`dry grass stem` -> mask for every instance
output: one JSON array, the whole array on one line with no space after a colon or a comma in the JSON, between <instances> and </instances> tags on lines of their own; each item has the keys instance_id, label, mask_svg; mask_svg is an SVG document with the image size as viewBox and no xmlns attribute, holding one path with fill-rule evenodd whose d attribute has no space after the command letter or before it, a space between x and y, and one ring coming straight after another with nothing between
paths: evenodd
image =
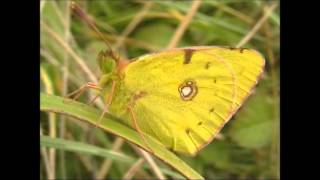
<instances>
[{"instance_id":1,"label":"dry grass stem","mask_svg":"<svg viewBox=\"0 0 320 180\"><path fill-rule=\"evenodd\" d=\"M77 55L74 50L70 47L68 43L63 40L65 39L62 38L48 26L44 23L41 20L41 27L55 40L62 46L77 63L81 69L87 76L89 80L95 83L99 82L98 81L93 72L91 71L82 58Z\"/></svg>"},{"instance_id":2,"label":"dry grass stem","mask_svg":"<svg viewBox=\"0 0 320 180\"><path fill-rule=\"evenodd\" d=\"M115 49L118 49L123 43L126 37L136 28L138 24L142 21L146 14L152 6L153 2L152 1L148 1L143 7L141 11L139 11L139 12L127 26L123 32L122 33L120 37L117 41L115 45Z\"/></svg>"},{"instance_id":3,"label":"dry grass stem","mask_svg":"<svg viewBox=\"0 0 320 180\"><path fill-rule=\"evenodd\" d=\"M162 172L148 152L147 152L140 148L134 145L131 145L131 147L133 147L135 151L137 151L146 161L150 166L150 167L154 174L158 179L166 179Z\"/></svg>"},{"instance_id":4,"label":"dry grass stem","mask_svg":"<svg viewBox=\"0 0 320 180\"><path fill-rule=\"evenodd\" d=\"M131 167L125 174L122 179L131 180L134 176L139 170L140 168L143 164L144 160L143 158L139 158Z\"/></svg>"},{"instance_id":5,"label":"dry grass stem","mask_svg":"<svg viewBox=\"0 0 320 180\"><path fill-rule=\"evenodd\" d=\"M277 7L277 5L279 4L275 3L271 5L265 12L263 16L259 19L255 25L246 35L236 46L238 48L243 46L251 40L251 39L257 32L263 24L268 18L271 14L273 10Z\"/></svg>"},{"instance_id":6,"label":"dry grass stem","mask_svg":"<svg viewBox=\"0 0 320 180\"><path fill-rule=\"evenodd\" d=\"M96 179L104 179L106 177L109 170L111 166L113 161L108 159L104 161L101 166L96 176ZM117 137L115 141L113 143L111 150L117 152L118 152L125 141L123 141L125 140L119 137Z\"/></svg>"},{"instance_id":7,"label":"dry grass stem","mask_svg":"<svg viewBox=\"0 0 320 180\"><path fill-rule=\"evenodd\" d=\"M53 148L49 148L49 160L48 158L49 168L48 179L55 179L56 160L56 150ZM46 93L50 94L54 94L52 82L50 78L45 69L41 66L40 67L40 77L45 87ZM49 136L52 138L56 138L56 114L54 113L48 113L49 125Z\"/></svg>"},{"instance_id":8,"label":"dry grass stem","mask_svg":"<svg viewBox=\"0 0 320 180\"><path fill-rule=\"evenodd\" d=\"M193 17L197 11L201 4L202 0L194 0L192 3L191 7L187 14L181 22L179 26L176 30L174 35L169 44L167 47L169 49L176 47L177 45L184 33L187 28Z\"/></svg>"}]
</instances>

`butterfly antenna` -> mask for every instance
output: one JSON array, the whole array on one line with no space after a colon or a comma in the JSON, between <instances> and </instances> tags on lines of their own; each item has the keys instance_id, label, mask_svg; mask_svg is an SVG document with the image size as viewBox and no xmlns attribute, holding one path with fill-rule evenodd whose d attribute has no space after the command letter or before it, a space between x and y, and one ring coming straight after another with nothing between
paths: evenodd
<instances>
[{"instance_id":1,"label":"butterfly antenna","mask_svg":"<svg viewBox=\"0 0 320 180\"><path fill-rule=\"evenodd\" d=\"M78 4L73 1L72 1L70 6L74 13L78 15L83 21L87 23L88 26L94 30L105 43L109 49L112 56L113 57L115 57L113 52L111 46L106 39L99 29L97 27L95 22L82 10Z\"/></svg>"}]
</instances>

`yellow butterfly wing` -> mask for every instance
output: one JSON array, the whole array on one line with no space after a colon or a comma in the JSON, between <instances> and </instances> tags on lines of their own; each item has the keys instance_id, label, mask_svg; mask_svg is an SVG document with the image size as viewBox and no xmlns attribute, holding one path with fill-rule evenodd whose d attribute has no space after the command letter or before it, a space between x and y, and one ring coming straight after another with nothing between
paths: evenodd
<instances>
[{"instance_id":1,"label":"yellow butterfly wing","mask_svg":"<svg viewBox=\"0 0 320 180\"><path fill-rule=\"evenodd\" d=\"M256 84L264 69L264 58L257 52L253 50L216 47L191 47L187 48L181 48L143 56L137 59L126 67L123 72L123 78L115 95L113 102L110 107L110 112L115 114L124 119L126 124L133 126L130 115L127 110L127 106L132 106L138 125L143 132L152 136L157 139L168 148L172 149L173 151L189 155L194 155L210 142L241 105L250 93L252 89Z\"/></svg>"}]
</instances>

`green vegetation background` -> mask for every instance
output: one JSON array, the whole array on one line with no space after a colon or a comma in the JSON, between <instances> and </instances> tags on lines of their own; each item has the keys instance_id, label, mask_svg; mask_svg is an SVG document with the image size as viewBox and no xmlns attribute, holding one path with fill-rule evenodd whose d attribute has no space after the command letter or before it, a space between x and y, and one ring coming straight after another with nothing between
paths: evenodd
<instances>
[{"instance_id":1,"label":"green vegetation background","mask_svg":"<svg viewBox=\"0 0 320 180\"><path fill-rule=\"evenodd\" d=\"M191 22L187 27L177 46L179 47L188 46L213 45L235 46L250 33L254 34L242 47L253 48L259 51L265 56L267 64L265 74L254 93L236 115L223 129L219 137L209 145L195 157L179 156L203 176L208 179L279 179L279 52L279 6L274 10L254 33L254 27L264 15L269 7L274 4L278 5L278 1L204 0L201 4ZM45 1L41 0L41 44L40 48L41 82L41 91L62 96L99 77L99 71L96 59L98 52L107 48L102 40L78 17L73 15L68 8L69 1ZM192 1L96 1L79 1L78 4L88 13L111 44L123 57L132 58L151 52L166 48L174 36L178 26L191 7ZM117 178L122 178L133 165L115 161L107 168L101 167L107 163L105 158L83 154L43 148L41 152L40 171L40 179L54 178L89 179L94 177ZM108 149L115 148L115 144L120 146L119 151L131 157L139 157L134 148L110 134L71 118L49 113L41 113L40 133L49 137L67 139L94 145ZM152 171L144 168L138 168L133 178L154 178ZM85 102L95 94L89 91L78 100ZM47 160L53 169L48 170L45 165ZM158 166L166 166L162 163L157 161ZM96 106L102 108L98 101ZM125 37L121 38L127 32Z\"/></svg>"}]
</instances>

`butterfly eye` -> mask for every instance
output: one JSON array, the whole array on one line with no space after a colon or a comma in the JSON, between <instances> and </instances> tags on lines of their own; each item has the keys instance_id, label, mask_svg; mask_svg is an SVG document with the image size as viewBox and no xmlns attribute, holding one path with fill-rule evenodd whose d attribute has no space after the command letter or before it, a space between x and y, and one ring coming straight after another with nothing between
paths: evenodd
<instances>
[{"instance_id":1,"label":"butterfly eye","mask_svg":"<svg viewBox=\"0 0 320 180\"><path fill-rule=\"evenodd\" d=\"M179 92L182 99L183 100L187 101L191 100L196 96L197 92L197 90L198 90L195 82L191 80L188 80L186 81L179 86Z\"/></svg>"}]
</instances>

